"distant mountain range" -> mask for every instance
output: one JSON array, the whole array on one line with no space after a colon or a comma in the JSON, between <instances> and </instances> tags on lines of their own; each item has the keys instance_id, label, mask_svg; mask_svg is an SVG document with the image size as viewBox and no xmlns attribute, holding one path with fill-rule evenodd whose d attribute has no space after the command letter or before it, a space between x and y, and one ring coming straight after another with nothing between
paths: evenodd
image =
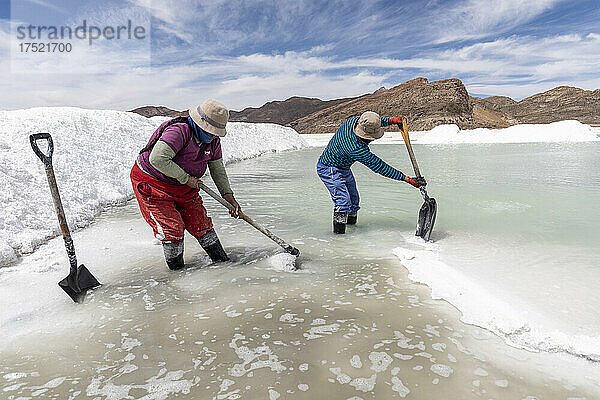
<instances>
[{"instance_id":1,"label":"distant mountain range","mask_svg":"<svg viewBox=\"0 0 600 400\"><path fill-rule=\"evenodd\" d=\"M247 108L241 111L230 111L230 121L275 123L292 127L300 133L318 133L333 132L345 119L368 110L387 116L406 115L411 130L427 130L441 124L456 124L462 129L483 128L500 128L522 123L547 123L569 119L578 120L583 123L595 125L600 124L600 90L589 91L572 87L562 86L516 101L506 96L493 96L485 98L476 98L469 95L463 83L458 78L431 82L424 78L416 78L389 89L381 88L375 92L357 97L324 101L315 98L293 97L283 101L272 101L258 108ZM187 111L176 111L166 107L144 106L131 111L147 117L187 115Z\"/></svg>"},{"instance_id":2,"label":"distant mountain range","mask_svg":"<svg viewBox=\"0 0 600 400\"><path fill-rule=\"evenodd\" d=\"M148 118L150 117L157 116L174 117L184 115L188 116L188 110L183 111L179 111L168 108L164 106L143 106L129 111L130 112L136 113L143 116Z\"/></svg>"}]
</instances>

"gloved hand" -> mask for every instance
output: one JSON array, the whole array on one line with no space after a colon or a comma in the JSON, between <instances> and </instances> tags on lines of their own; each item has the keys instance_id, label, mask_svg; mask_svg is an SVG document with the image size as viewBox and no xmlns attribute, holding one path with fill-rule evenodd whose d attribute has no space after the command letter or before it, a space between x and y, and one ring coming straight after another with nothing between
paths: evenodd
<instances>
[{"instance_id":1,"label":"gloved hand","mask_svg":"<svg viewBox=\"0 0 600 400\"><path fill-rule=\"evenodd\" d=\"M410 184L416 188L427 185L427 184L424 178L422 177L418 177L412 178L408 176L404 176L404 181Z\"/></svg>"},{"instance_id":2,"label":"gloved hand","mask_svg":"<svg viewBox=\"0 0 600 400\"><path fill-rule=\"evenodd\" d=\"M390 119L392 124L400 124L402 123L402 119L407 119L403 116L399 116L401 117L395 117Z\"/></svg>"},{"instance_id":3,"label":"gloved hand","mask_svg":"<svg viewBox=\"0 0 600 400\"><path fill-rule=\"evenodd\" d=\"M190 175L186 183L186 185L191 187L195 189L199 189L200 188L199 183L201 183L203 182L199 179Z\"/></svg>"}]
</instances>

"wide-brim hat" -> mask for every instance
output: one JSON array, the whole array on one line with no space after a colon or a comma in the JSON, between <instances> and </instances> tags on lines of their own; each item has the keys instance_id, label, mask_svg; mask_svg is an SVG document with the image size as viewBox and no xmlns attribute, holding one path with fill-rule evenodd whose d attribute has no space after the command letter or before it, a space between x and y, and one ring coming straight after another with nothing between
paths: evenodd
<instances>
[{"instance_id":1,"label":"wide-brim hat","mask_svg":"<svg viewBox=\"0 0 600 400\"><path fill-rule=\"evenodd\" d=\"M229 117L229 111L223 104L213 99L209 99L199 106L194 108L189 108L189 114L193 121L202 129L216 136L223 137L227 134L226 127Z\"/></svg>"},{"instance_id":2,"label":"wide-brim hat","mask_svg":"<svg viewBox=\"0 0 600 400\"><path fill-rule=\"evenodd\" d=\"M376 113L371 111L367 111L362 114L359 119L354 129L354 132L358 137L369 140L375 140L381 138L385 132L381 126L381 120L380 116Z\"/></svg>"}]
</instances>

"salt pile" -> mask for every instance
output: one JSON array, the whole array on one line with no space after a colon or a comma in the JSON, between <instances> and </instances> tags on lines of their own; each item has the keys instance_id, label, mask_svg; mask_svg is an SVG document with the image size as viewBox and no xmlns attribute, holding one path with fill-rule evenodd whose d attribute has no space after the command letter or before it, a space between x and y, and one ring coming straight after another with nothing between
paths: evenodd
<instances>
[{"instance_id":1,"label":"salt pile","mask_svg":"<svg viewBox=\"0 0 600 400\"><path fill-rule=\"evenodd\" d=\"M36 108L12 111L0 111L0 196L3 206L0 210L0 266L11 264L23 254L32 252L41 244L59 233L42 163L35 156L29 144L29 134L47 131L53 136L55 146L53 162L68 222L73 229L86 226L108 205L121 204L133 197L129 176L129 171L139 150L144 146L152 133L167 118L155 117L149 119L133 113L107 110L88 110L70 107ZM228 134L222 141L224 159L225 163L256 157L264 153L300 149L308 145L293 129L272 124L229 123Z\"/></svg>"}]
</instances>

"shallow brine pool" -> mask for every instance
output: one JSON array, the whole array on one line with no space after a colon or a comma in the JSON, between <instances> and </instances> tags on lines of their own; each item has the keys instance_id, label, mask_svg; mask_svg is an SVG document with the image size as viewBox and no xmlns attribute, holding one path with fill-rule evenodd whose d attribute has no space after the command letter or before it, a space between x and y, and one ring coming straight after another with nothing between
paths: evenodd
<instances>
[{"instance_id":1,"label":"shallow brine pool","mask_svg":"<svg viewBox=\"0 0 600 400\"><path fill-rule=\"evenodd\" d=\"M232 262L211 266L195 241L186 240L186 271L168 272L162 259L162 250L141 218L135 203L105 212L94 225L73 235L79 258L104 285L90 294L83 305L73 305L55 283L66 274L67 264L61 240L53 240L15 266L0 271L1 300L0 383L3 398L44 398L164 399L176 394L183 398L320 398L363 399L403 397L419 399L444 398L546 399L594 398L600 394L600 369L595 361L600 323L596 311L600 301L594 287L600 276L600 264L597 252L600 169L598 143L562 144L415 146L417 157L439 207L433 243L425 243L412 236L421 198L409 185L386 180L357 165L354 169L363 203L358 224L341 237L331 234L331 202L313 168L321 149L268 155L227 167L235 192L246 213L302 250L299 272L280 271L269 261L279 248L243 222L231 219L212 199L204 200ZM372 150L406 172L410 170L405 148L395 145L375 145ZM457 306L431 298L444 297ZM410 276L431 286L413 283ZM486 328L465 324L459 318Z\"/></svg>"}]
</instances>

